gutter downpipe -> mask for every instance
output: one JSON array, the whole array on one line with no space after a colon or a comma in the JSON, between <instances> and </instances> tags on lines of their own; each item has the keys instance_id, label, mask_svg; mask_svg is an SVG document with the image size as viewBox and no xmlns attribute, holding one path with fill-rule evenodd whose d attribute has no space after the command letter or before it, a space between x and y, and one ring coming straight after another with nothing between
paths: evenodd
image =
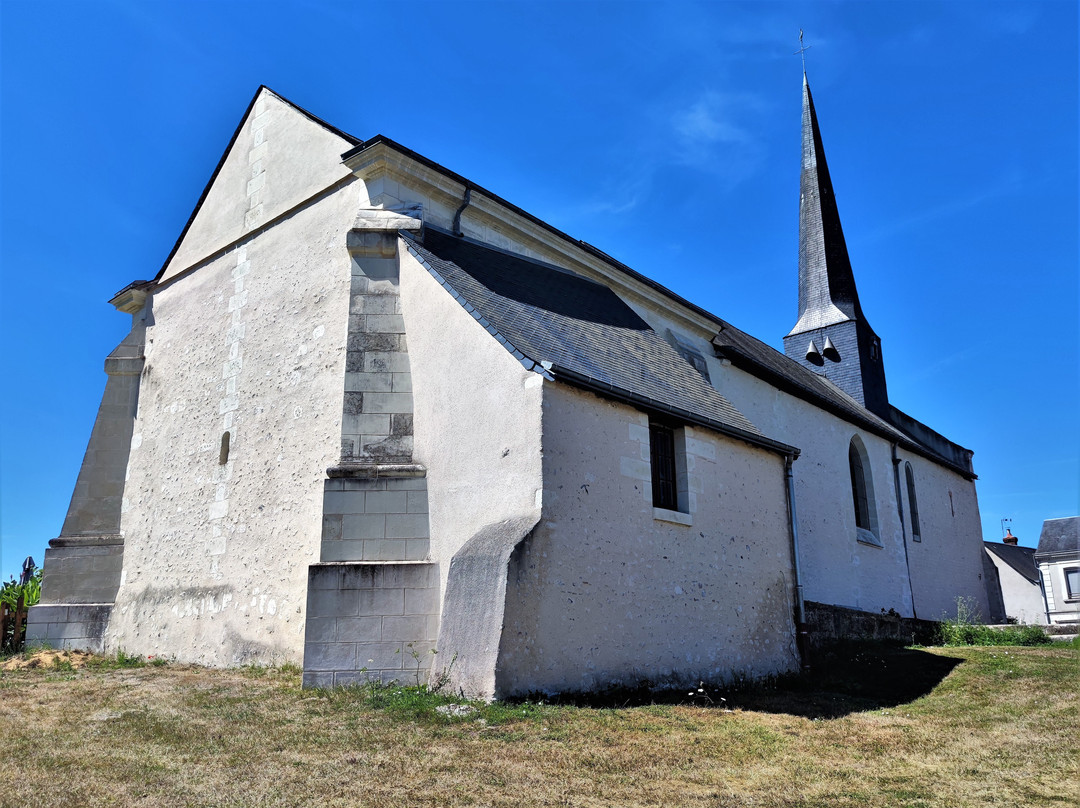
<instances>
[{"instance_id":1,"label":"gutter downpipe","mask_svg":"<svg viewBox=\"0 0 1080 808\"><path fill-rule=\"evenodd\" d=\"M911 600L913 618L918 619L911 576L906 527L903 514L903 505L899 469L901 461L897 454L897 445L894 441L891 446L894 475L894 481L895 493L905 555L905 562L909 587L909 593Z\"/></svg>"},{"instance_id":2,"label":"gutter downpipe","mask_svg":"<svg viewBox=\"0 0 1080 808\"><path fill-rule=\"evenodd\" d=\"M800 665L803 673L808 673L810 669L809 629L805 619L804 597L799 550L793 463L798 454L790 453L785 455L785 474L787 485L794 574L795 590L796 645L800 658Z\"/></svg>"},{"instance_id":3,"label":"gutter downpipe","mask_svg":"<svg viewBox=\"0 0 1080 808\"><path fill-rule=\"evenodd\" d=\"M461 229L461 218L464 211L469 205L471 201L471 186L466 185L461 206L456 211L453 218L452 227L452 231L453 235L460 237L464 235Z\"/></svg>"}]
</instances>

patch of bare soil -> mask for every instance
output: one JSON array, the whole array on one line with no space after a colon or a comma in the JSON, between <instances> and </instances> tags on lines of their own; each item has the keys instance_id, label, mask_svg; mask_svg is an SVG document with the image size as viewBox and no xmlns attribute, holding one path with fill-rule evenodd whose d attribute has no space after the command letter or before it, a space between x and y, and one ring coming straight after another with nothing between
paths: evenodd
<instances>
[{"instance_id":1,"label":"patch of bare soil","mask_svg":"<svg viewBox=\"0 0 1080 808\"><path fill-rule=\"evenodd\" d=\"M31 654L23 654L9 659L0 664L0 670L8 671L30 669L48 668L67 663L73 668L81 668L93 655L80 651L62 651L47 649L43 649Z\"/></svg>"}]
</instances>

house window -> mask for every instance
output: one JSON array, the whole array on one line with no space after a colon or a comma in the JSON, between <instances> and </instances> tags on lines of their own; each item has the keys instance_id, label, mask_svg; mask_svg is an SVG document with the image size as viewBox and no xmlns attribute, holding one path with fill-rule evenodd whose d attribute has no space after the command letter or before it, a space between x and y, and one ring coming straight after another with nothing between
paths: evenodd
<instances>
[{"instance_id":1,"label":"house window","mask_svg":"<svg viewBox=\"0 0 1080 808\"><path fill-rule=\"evenodd\" d=\"M854 513L858 540L865 543L881 546L878 536L875 500L872 479L865 449L859 437L855 435L850 442L848 455Z\"/></svg>"},{"instance_id":2,"label":"house window","mask_svg":"<svg viewBox=\"0 0 1080 808\"><path fill-rule=\"evenodd\" d=\"M654 507L674 511L678 510L678 484L676 468L675 431L671 426L650 420L650 449L653 502Z\"/></svg>"},{"instance_id":3,"label":"house window","mask_svg":"<svg viewBox=\"0 0 1080 808\"><path fill-rule=\"evenodd\" d=\"M921 535L918 506L914 480L914 476L912 467L910 463L905 463L905 469L906 481L911 522L912 536L914 541L921 541Z\"/></svg>"},{"instance_id":4,"label":"house window","mask_svg":"<svg viewBox=\"0 0 1080 808\"><path fill-rule=\"evenodd\" d=\"M1075 600L1080 599L1080 568L1075 567L1064 569L1064 573L1066 588L1066 595L1068 600Z\"/></svg>"}]
</instances>

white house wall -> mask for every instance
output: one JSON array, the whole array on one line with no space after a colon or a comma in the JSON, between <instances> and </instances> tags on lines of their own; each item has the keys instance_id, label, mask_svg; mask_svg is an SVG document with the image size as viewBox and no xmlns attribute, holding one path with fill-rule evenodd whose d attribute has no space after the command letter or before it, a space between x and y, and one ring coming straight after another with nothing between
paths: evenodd
<instances>
[{"instance_id":1,"label":"white house wall","mask_svg":"<svg viewBox=\"0 0 1080 808\"><path fill-rule=\"evenodd\" d=\"M542 522L511 559L504 632L497 675L499 696L534 691L572 691L647 681L668 685L790 671L797 663L794 643L792 565L782 458L705 430L685 429L692 525L655 519L649 469L648 417L638 410L556 383L544 383L544 485Z\"/></svg>"},{"instance_id":2,"label":"white house wall","mask_svg":"<svg viewBox=\"0 0 1080 808\"><path fill-rule=\"evenodd\" d=\"M1065 569L1080 567L1080 557L1058 561L1041 561L1038 566L1044 585L1047 601L1047 608L1050 614L1050 622L1054 624L1075 624L1080 622L1080 599L1076 598L1069 599L1066 586Z\"/></svg>"},{"instance_id":3,"label":"white house wall","mask_svg":"<svg viewBox=\"0 0 1080 808\"><path fill-rule=\"evenodd\" d=\"M355 216L354 196L343 189L277 223L196 271L155 292L122 520L125 545L123 576L107 637L108 647L143 654L167 654L181 660L217 665L302 659L307 566L318 559L325 469L338 461L351 267L344 237ZM222 434L230 432L228 462L219 465Z\"/></svg>"},{"instance_id":4,"label":"white house wall","mask_svg":"<svg viewBox=\"0 0 1080 808\"><path fill-rule=\"evenodd\" d=\"M1040 585L1032 582L1020 574L992 552L987 552L987 556L997 571L1006 616L1015 619L1021 624L1036 625L1047 625L1046 609Z\"/></svg>"}]
</instances>

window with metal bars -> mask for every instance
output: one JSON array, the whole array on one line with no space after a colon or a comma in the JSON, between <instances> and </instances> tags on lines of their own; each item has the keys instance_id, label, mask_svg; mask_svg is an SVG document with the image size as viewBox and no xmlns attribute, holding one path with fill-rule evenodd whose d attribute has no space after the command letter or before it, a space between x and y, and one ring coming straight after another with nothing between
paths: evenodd
<instances>
[{"instance_id":1,"label":"window with metal bars","mask_svg":"<svg viewBox=\"0 0 1080 808\"><path fill-rule=\"evenodd\" d=\"M675 429L668 425L650 420L649 424L653 498L654 507L675 511L678 510L678 489L675 441Z\"/></svg>"}]
</instances>

